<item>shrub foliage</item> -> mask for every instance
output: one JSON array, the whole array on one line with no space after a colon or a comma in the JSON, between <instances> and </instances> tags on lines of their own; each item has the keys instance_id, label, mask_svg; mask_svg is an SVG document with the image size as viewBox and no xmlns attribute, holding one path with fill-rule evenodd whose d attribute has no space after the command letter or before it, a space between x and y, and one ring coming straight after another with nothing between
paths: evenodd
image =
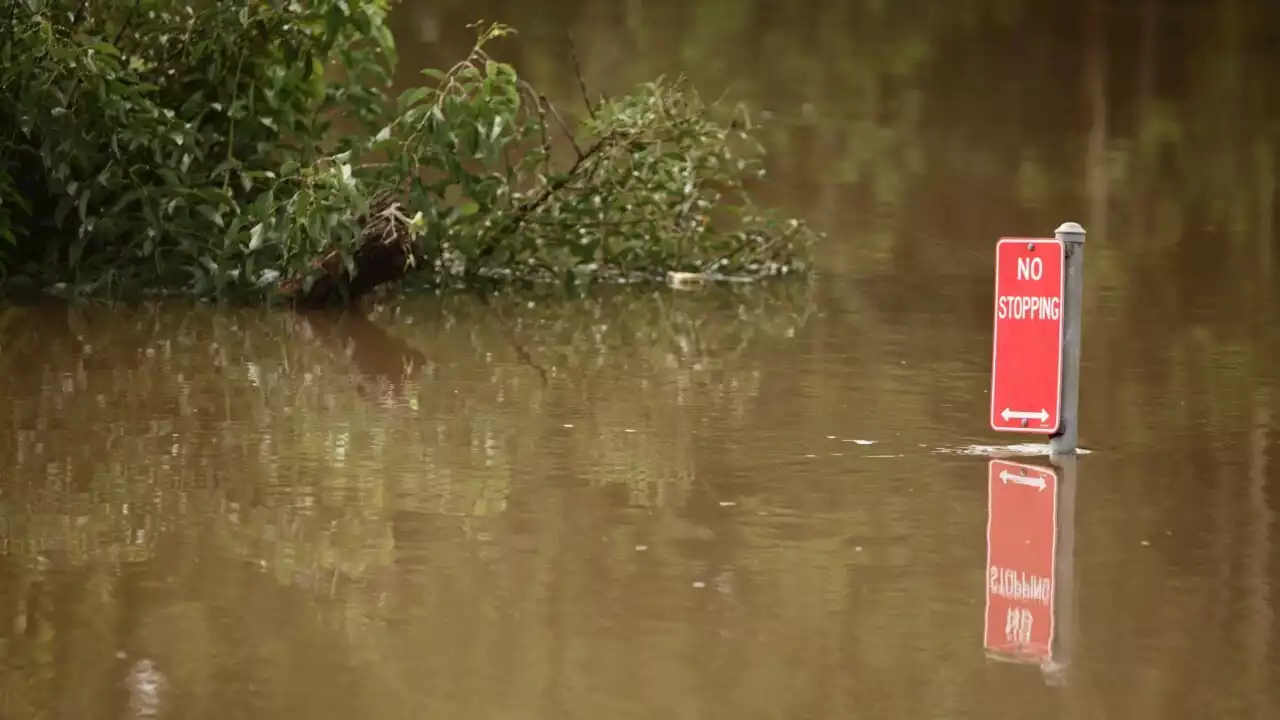
<instances>
[{"instance_id":1,"label":"shrub foliage","mask_svg":"<svg viewBox=\"0 0 1280 720\"><path fill-rule=\"evenodd\" d=\"M80 293L171 292L210 296L282 294L309 301L348 298L408 275L434 286L497 279L627 279L657 277L670 270L756 276L803 270L813 233L803 224L755 207L746 186L762 173L762 154L745 111L705 105L683 79L658 79L618 98L584 98L576 118L557 108L486 47L513 30L498 24L478 25L475 49L451 68L422 70L422 84L393 96L390 76L397 60L384 0L138 0L104 3L85 0L4 0L0 44L0 274L43 284L62 283Z\"/></svg>"}]
</instances>

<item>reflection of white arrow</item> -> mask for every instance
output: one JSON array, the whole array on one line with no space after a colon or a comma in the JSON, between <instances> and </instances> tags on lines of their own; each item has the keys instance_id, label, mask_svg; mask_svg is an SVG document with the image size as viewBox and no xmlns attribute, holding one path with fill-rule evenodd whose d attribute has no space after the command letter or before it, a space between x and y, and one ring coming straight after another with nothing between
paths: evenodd
<instances>
[{"instance_id":1,"label":"reflection of white arrow","mask_svg":"<svg viewBox=\"0 0 1280 720\"><path fill-rule=\"evenodd\" d=\"M1028 420L1037 419L1045 423L1049 417L1047 410L1043 409L1037 412L1032 412L1016 411L1006 408L1001 413L1001 417L1006 421L1013 419L1026 419Z\"/></svg>"},{"instance_id":2,"label":"reflection of white arrow","mask_svg":"<svg viewBox=\"0 0 1280 720\"><path fill-rule=\"evenodd\" d=\"M1004 483L1012 482L1023 485L1034 487L1041 491L1047 487L1043 476L1029 477L1011 473L1007 471L1001 471L1000 477Z\"/></svg>"}]
</instances>

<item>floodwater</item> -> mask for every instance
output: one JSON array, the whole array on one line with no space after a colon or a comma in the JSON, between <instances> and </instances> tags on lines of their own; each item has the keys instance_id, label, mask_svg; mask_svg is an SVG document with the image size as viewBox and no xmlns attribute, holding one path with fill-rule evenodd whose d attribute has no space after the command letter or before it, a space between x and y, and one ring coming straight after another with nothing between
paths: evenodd
<instances>
[{"instance_id":1,"label":"floodwater","mask_svg":"<svg viewBox=\"0 0 1280 720\"><path fill-rule=\"evenodd\" d=\"M589 300L460 297L395 300L367 318L158 305L131 310L59 306L0 310L0 718L1133 718L1272 718L1280 715L1275 511L1280 325L1275 279L1280 5L1260 2L925 2L646 0L409 2L396 11L405 77L466 51L465 23L480 17L513 23L523 34L500 50L567 108L578 99L564 32L571 29L588 84L611 91L683 68L710 97L726 92L768 114L773 202L828 232L813 284L775 284L750 294L606 291ZM1020 439L987 430L994 240L1003 235L1043 236L1068 219L1088 228L1080 443L1091 451L1053 471L989 465L997 449ZM998 567L1049 580L1009 583ZM1044 469L1045 456L1011 458Z\"/></svg>"}]
</instances>

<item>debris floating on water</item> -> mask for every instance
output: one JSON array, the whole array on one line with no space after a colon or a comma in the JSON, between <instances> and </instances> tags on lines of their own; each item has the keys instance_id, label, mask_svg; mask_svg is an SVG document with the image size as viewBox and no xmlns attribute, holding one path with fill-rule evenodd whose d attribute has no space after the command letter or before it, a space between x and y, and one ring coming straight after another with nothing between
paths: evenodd
<instances>
[{"instance_id":1,"label":"debris floating on water","mask_svg":"<svg viewBox=\"0 0 1280 720\"><path fill-rule=\"evenodd\" d=\"M858 439L845 439L841 442L854 443L860 445L871 445L877 442L872 440Z\"/></svg>"},{"instance_id":2,"label":"debris floating on water","mask_svg":"<svg viewBox=\"0 0 1280 720\"><path fill-rule=\"evenodd\" d=\"M648 547L647 545L636 545L635 548L637 551L642 552L647 551Z\"/></svg>"},{"instance_id":3,"label":"debris floating on water","mask_svg":"<svg viewBox=\"0 0 1280 720\"><path fill-rule=\"evenodd\" d=\"M667 285L674 289L687 290L700 288L705 285L707 278L706 274L700 273L681 272L675 271L669 271L666 276Z\"/></svg>"},{"instance_id":4,"label":"debris floating on water","mask_svg":"<svg viewBox=\"0 0 1280 720\"><path fill-rule=\"evenodd\" d=\"M706 586L705 582L699 581L694 581L693 584L692 584L694 588L705 588Z\"/></svg>"},{"instance_id":5,"label":"debris floating on water","mask_svg":"<svg viewBox=\"0 0 1280 720\"><path fill-rule=\"evenodd\" d=\"M730 507L738 505L733 501L720 501L719 504L722 507Z\"/></svg>"},{"instance_id":6,"label":"debris floating on water","mask_svg":"<svg viewBox=\"0 0 1280 720\"><path fill-rule=\"evenodd\" d=\"M157 670L153 660L142 658L134 664L125 680L130 697L129 704L136 717L158 716L163 692L167 683L164 674Z\"/></svg>"}]
</instances>

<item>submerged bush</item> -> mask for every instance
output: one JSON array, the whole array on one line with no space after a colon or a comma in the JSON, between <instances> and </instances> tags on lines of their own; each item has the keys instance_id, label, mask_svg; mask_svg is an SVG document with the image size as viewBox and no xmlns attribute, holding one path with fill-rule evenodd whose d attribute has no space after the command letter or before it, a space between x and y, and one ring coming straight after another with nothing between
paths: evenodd
<instances>
[{"instance_id":1,"label":"submerged bush","mask_svg":"<svg viewBox=\"0 0 1280 720\"><path fill-rule=\"evenodd\" d=\"M743 184L761 173L762 154L744 112L723 125L682 80L655 80L620 98L584 98L577 129L509 65L492 59L485 45L513 31L501 25L484 26L473 51L449 70L423 70L424 83L394 98L388 93L395 54L383 0L323 0L308 2L136 0L111 4L74 0L5 0L0 58L0 272L45 283L63 282L83 293L147 290L220 296L277 293L314 301L356 295L415 271L417 280L433 285L489 279L655 278L670 270L759 276L801 269L812 233L800 222L778 218L753 206Z\"/></svg>"}]
</instances>

